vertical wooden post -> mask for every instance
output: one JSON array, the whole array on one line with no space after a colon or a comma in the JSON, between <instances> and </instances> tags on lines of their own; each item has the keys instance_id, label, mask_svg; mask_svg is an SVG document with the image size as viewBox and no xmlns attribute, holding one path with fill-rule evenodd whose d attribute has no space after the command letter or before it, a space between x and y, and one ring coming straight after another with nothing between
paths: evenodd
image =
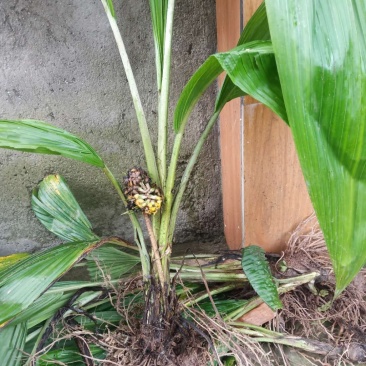
<instances>
[{"instance_id":1,"label":"vertical wooden post","mask_svg":"<svg viewBox=\"0 0 366 366\"><path fill-rule=\"evenodd\" d=\"M231 249L237 249L245 245L256 244L271 252L283 250L289 235L299 222L312 213L313 209L306 188L295 150L290 128L266 107L249 97L244 97L244 103L238 99L230 103L220 116L223 202L226 241ZM216 10L217 14L218 51L224 51L235 46L239 36L241 24L245 24L260 4L262 0L217 0Z\"/></svg>"},{"instance_id":2,"label":"vertical wooden post","mask_svg":"<svg viewBox=\"0 0 366 366\"><path fill-rule=\"evenodd\" d=\"M241 248L243 241L244 228L243 203L243 190L242 179L243 175L242 160L243 153L242 148L243 135L242 118L242 107L240 98L228 103L224 108L220 116L220 134L222 181L223 205L224 227L226 240L230 248L235 249ZM226 51L236 46L238 40L241 32L241 5L239 0L217 0L216 4L218 43L217 47L219 52ZM221 85L224 76L218 81Z\"/></svg>"}]
</instances>

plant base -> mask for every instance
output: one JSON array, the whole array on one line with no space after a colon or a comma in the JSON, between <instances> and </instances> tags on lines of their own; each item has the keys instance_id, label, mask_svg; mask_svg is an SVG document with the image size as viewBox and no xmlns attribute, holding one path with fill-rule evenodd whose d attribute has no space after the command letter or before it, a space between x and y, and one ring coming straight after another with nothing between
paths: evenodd
<instances>
[{"instance_id":1,"label":"plant base","mask_svg":"<svg viewBox=\"0 0 366 366\"><path fill-rule=\"evenodd\" d=\"M164 366L177 365L205 365L208 359L206 341L190 324L187 320L182 317L182 310L179 305L174 286L167 294L153 278L148 287L144 309L140 307L133 307L126 313L126 309L116 309L125 316L125 321L114 331L105 336L101 343L109 345L108 356L102 365L160 365Z\"/></svg>"}]
</instances>

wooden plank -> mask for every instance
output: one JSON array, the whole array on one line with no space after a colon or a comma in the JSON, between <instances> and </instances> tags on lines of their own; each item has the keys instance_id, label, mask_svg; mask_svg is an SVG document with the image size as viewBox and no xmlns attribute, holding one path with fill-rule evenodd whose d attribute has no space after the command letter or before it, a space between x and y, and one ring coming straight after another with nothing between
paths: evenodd
<instances>
[{"instance_id":1,"label":"wooden plank","mask_svg":"<svg viewBox=\"0 0 366 366\"><path fill-rule=\"evenodd\" d=\"M246 96L244 107L239 99L230 102L225 108L220 116L220 135L222 167L222 181L225 236L230 249L237 249L244 245L253 244L261 245L265 250L273 252L282 250L292 230L313 211L296 155L290 129L268 109L252 98ZM218 51L225 51L235 46L240 35L241 23L246 24L262 0L216 0L218 43Z\"/></svg>"},{"instance_id":2,"label":"wooden plank","mask_svg":"<svg viewBox=\"0 0 366 366\"><path fill-rule=\"evenodd\" d=\"M243 218L242 181L243 176L242 163L242 135L241 100L237 99L228 103L223 110L220 116L220 135L221 157L223 207L224 225L225 235L228 246L232 249L237 249L241 248L243 241ZM218 44L218 51L221 52L235 47L240 35L241 14L239 0L217 0L216 4ZM218 81L222 83L223 77Z\"/></svg>"},{"instance_id":3,"label":"wooden plank","mask_svg":"<svg viewBox=\"0 0 366 366\"><path fill-rule=\"evenodd\" d=\"M244 201L245 223L245 245L254 244L262 246L266 251L277 252L283 250L291 233L299 223L313 212L313 209L307 191L296 153L290 128L270 110L260 103L253 103L244 107L244 126L245 136L244 159L244 187L245 197Z\"/></svg>"}]
</instances>

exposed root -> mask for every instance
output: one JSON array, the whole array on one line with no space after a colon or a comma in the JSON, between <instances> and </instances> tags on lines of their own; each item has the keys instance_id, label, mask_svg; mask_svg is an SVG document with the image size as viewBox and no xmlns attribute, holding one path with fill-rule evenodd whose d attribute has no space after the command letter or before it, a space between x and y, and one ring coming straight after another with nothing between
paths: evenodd
<instances>
[{"instance_id":1,"label":"exposed root","mask_svg":"<svg viewBox=\"0 0 366 366\"><path fill-rule=\"evenodd\" d=\"M313 286L305 285L283 295L282 300L284 308L274 322L274 326L281 331L285 330L293 334L329 341L333 344L345 347L346 351L344 356L354 361L364 361L366 356L365 340L366 336L366 269L362 270L355 279L337 299L332 302L335 286L335 278L323 235L317 223L316 217L313 215L298 226L290 238L284 259L288 268L285 274L291 276L296 273L317 270L322 274Z\"/></svg>"},{"instance_id":2,"label":"exposed root","mask_svg":"<svg viewBox=\"0 0 366 366\"><path fill-rule=\"evenodd\" d=\"M182 317L181 312L174 288L166 296L166 288L163 292L156 280L151 280L148 291L145 295L145 306L140 303L127 306L123 302L126 284L122 288L117 290L116 296L117 300L115 304L118 312L123 316L123 320L117 329L104 335L98 344L107 350L107 359L100 364L108 366L113 365L185 365L205 364L207 360L205 341Z\"/></svg>"},{"instance_id":3,"label":"exposed root","mask_svg":"<svg viewBox=\"0 0 366 366\"><path fill-rule=\"evenodd\" d=\"M129 283L124 281L111 298L116 309L124 319L114 331L108 330L103 334L99 335L86 331L79 327L71 327L69 323L65 324L63 331L59 336L65 338L78 340L79 343L96 344L107 351L107 356L105 360L99 360L96 364L105 366L120 365L167 366L180 365L184 366L201 365L222 365L222 357L234 357L238 366L261 365L271 365L269 358L258 343L251 340L250 336L242 334L226 324L219 318L212 319L202 311L184 307L177 301L174 289L168 299L164 314L160 313L159 308L156 304L162 294L157 283L153 281L150 285L150 294L146 294L148 300L146 308L140 302L126 304L124 300L126 292L131 293L131 287L135 286L139 279L135 279ZM89 356L87 351L84 357L84 363ZM92 361L88 360L88 364L93 365Z\"/></svg>"},{"instance_id":4,"label":"exposed root","mask_svg":"<svg viewBox=\"0 0 366 366\"><path fill-rule=\"evenodd\" d=\"M162 329L149 327L145 328L141 327L141 323L136 323L136 332L132 333L121 324L118 330L109 334L102 340L102 344L108 345L108 355L102 365L110 366L115 364L122 365L203 365L207 362L206 349L203 340L188 327L176 327L170 338L163 343L161 333Z\"/></svg>"},{"instance_id":5,"label":"exposed root","mask_svg":"<svg viewBox=\"0 0 366 366\"><path fill-rule=\"evenodd\" d=\"M240 333L234 328L223 322L222 318L213 318L200 311L195 310L191 308L186 308L185 310L190 316L191 321L196 323L197 327L205 331L210 340L210 347L207 348L210 356L211 364L217 363L215 364L222 366L221 360L227 357L232 357L236 360L236 365L241 366L262 365L264 366L273 364L269 354L264 351L260 344L253 340L250 336Z\"/></svg>"}]
</instances>

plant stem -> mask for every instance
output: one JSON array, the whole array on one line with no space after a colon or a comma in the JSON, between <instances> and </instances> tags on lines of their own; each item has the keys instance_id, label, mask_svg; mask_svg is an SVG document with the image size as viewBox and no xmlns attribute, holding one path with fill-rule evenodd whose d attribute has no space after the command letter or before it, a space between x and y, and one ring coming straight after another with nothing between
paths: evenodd
<instances>
[{"instance_id":1,"label":"plant stem","mask_svg":"<svg viewBox=\"0 0 366 366\"><path fill-rule=\"evenodd\" d=\"M167 14L167 18L165 30L164 45L163 67L161 87L161 91L159 97L159 106L158 139L158 150L157 154L158 158L158 167L162 189L165 190L166 176L166 168L167 132L169 98L170 80L171 56L172 39L173 31L173 24L175 0L168 0Z\"/></svg>"},{"instance_id":2,"label":"plant stem","mask_svg":"<svg viewBox=\"0 0 366 366\"><path fill-rule=\"evenodd\" d=\"M210 119L204 131L201 135L189 160L182 177L176 196L175 196L171 214L169 231L168 236L168 242L172 241L175 229L176 221L178 212L182 199L184 193L187 185L189 181L192 171L204 144L216 121L222 109L214 113Z\"/></svg>"},{"instance_id":3,"label":"plant stem","mask_svg":"<svg viewBox=\"0 0 366 366\"><path fill-rule=\"evenodd\" d=\"M152 246L152 250L154 258L154 264L156 267L162 291L164 292L165 288L165 285L167 282L164 276L163 268L162 267L160 254L158 246L153 230L150 218L151 217L147 214L145 213L143 214L150 239L150 241Z\"/></svg>"},{"instance_id":4,"label":"plant stem","mask_svg":"<svg viewBox=\"0 0 366 366\"><path fill-rule=\"evenodd\" d=\"M143 144L148 171L153 181L160 186L161 184L159 177L155 156L148 128L146 119L132 69L125 47L124 43L115 18L106 0L101 0L108 18L112 30L117 44L120 55L127 78L138 122Z\"/></svg>"},{"instance_id":5,"label":"plant stem","mask_svg":"<svg viewBox=\"0 0 366 366\"><path fill-rule=\"evenodd\" d=\"M128 209L128 214L134 228L135 232L135 240L137 247L138 245L140 255L143 275L145 280L147 279L150 274L150 257L146 245L141 227L139 222L134 212ZM103 167L103 171L112 183L117 192L126 208L127 208L127 201L121 187L119 183L107 166Z\"/></svg>"},{"instance_id":6,"label":"plant stem","mask_svg":"<svg viewBox=\"0 0 366 366\"><path fill-rule=\"evenodd\" d=\"M221 111L221 109L214 113L207 124L205 129L201 135L191 156L182 177L177 194L174 200L174 206L173 203L173 190L179 153L185 125L181 127L175 138L169 169L166 188L165 204L163 212L160 230L159 244L161 254L171 250L167 247L172 244L173 234L174 234L179 207L185 190L190 178L193 168L197 161L199 154ZM166 272L169 265L169 256L163 256L163 268Z\"/></svg>"},{"instance_id":7,"label":"plant stem","mask_svg":"<svg viewBox=\"0 0 366 366\"><path fill-rule=\"evenodd\" d=\"M209 282L232 282L239 283L237 282L243 283L248 281L244 274L234 273L217 273L205 272L205 279ZM202 274L199 272L184 272L179 272L179 277L182 281L193 282L202 282ZM171 272L171 277L175 277L175 273Z\"/></svg>"},{"instance_id":8,"label":"plant stem","mask_svg":"<svg viewBox=\"0 0 366 366\"><path fill-rule=\"evenodd\" d=\"M171 159L169 167L168 172L165 191L165 198L160 229L159 242L160 245L167 246L168 244L168 235L170 223L170 219L173 200L173 192L176 170L180 147L181 141L183 136L183 132L179 131L176 135L172 152Z\"/></svg>"},{"instance_id":9,"label":"plant stem","mask_svg":"<svg viewBox=\"0 0 366 366\"><path fill-rule=\"evenodd\" d=\"M333 356L341 354L344 350L343 347L335 347L327 343L295 336L288 335L277 332L271 331L267 329L257 326L240 322L230 322L228 324L236 328L240 332L252 336L254 341L260 342L273 343L285 345L301 349L308 352L324 355Z\"/></svg>"},{"instance_id":10,"label":"plant stem","mask_svg":"<svg viewBox=\"0 0 366 366\"><path fill-rule=\"evenodd\" d=\"M306 273L305 274L295 277L286 278L280 279L276 279L276 282L282 285L279 289L279 292L282 293L289 291L301 285L312 281L316 279L315 278L320 276L320 272L312 271L314 272Z\"/></svg>"},{"instance_id":11,"label":"plant stem","mask_svg":"<svg viewBox=\"0 0 366 366\"><path fill-rule=\"evenodd\" d=\"M223 286L219 287L210 291L211 296L212 296L226 292L231 291L242 286L241 284L229 284L231 285ZM193 298L188 299L184 304L185 306L189 307L194 305L209 297L208 291L204 291L204 292L198 294Z\"/></svg>"},{"instance_id":12,"label":"plant stem","mask_svg":"<svg viewBox=\"0 0 366 366\"><path fill-rule=\"evenodd\" d=\"M283 284L277 288L280 295L293 290L297 287L301 285L312 281L319 276L319 272L312 272L299 276L285 279L277 280L277 282ZM241 309L235 310L227 315L224 319L226 321L234 319L238 319L264 302L260 297L256 297L249 300L247 304Z\"/></svg>"}]
</instances>

